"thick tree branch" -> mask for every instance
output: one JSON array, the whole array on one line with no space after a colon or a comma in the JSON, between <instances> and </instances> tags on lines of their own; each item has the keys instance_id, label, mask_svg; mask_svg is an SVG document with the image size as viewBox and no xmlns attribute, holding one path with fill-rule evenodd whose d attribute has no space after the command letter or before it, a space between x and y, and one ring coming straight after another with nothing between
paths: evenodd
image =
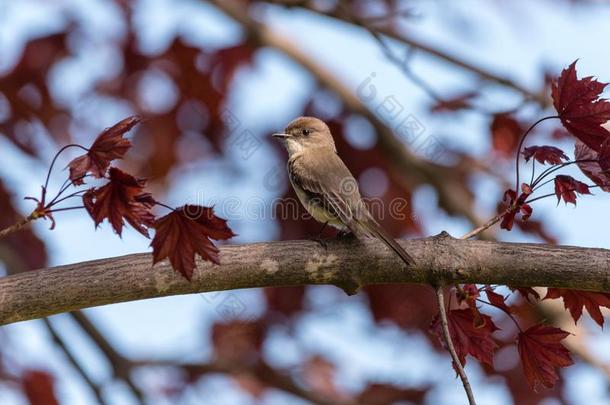
<instances>
[{"instance_id":1,"label":"thick tree branch","mask_svg":"<svg viewBox=\"0 0 610 405\"><path fill-rule=\"evenodd\" d=\"M458 240L444 234L435 237L400 242L415 259L416 264L406 269L398 258L378 240L356 241L330 241L327 251L312 241L291 241L221 247L221 267L201 261L191 283L173 272L168 262L164 261L153 267L150 254L139 254L75 264L12 275L0 279L0 324L6 324L94 306L173 295L244 288L317 284L333 284L352 294L366 284L395 283L422 283L434 285L456 283L496 284L518 286L545 286L610 292L610 250L536 244L501 243L475 240Z\"/></svg>"}]
</instances>

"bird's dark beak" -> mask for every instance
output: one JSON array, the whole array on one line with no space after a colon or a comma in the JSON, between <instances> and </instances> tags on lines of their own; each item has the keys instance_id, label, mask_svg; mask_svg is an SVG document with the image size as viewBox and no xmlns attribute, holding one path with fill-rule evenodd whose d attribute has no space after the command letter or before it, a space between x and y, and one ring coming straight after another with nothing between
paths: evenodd
<instances>
[{"instance_id":1,"label":"bird's dark beak","mask_svg":"<svg viewBox=\"0 0 610 405\"><path fill-rule=\"evenodd\" d=\"M285 139L291 136L289 135L291 134L281 133L275 133L271 135L273 136L272 137L280 139Z\"/></svg>"}]
</instances>

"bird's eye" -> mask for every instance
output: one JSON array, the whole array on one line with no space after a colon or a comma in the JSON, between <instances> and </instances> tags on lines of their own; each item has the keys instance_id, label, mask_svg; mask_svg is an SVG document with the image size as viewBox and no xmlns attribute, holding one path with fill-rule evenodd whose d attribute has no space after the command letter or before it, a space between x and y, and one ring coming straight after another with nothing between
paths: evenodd
<instances>
[{"instance_id":1,"label":"bird's eye","mask_svg":"<svg viewBox=\"0 0 610 405\"><path fill-rule=\"evenodd\" d=\"M306 128L301 130L302 134L302 135L307 136L311 134L311 130Z\"/></svg>"}]
</instances>

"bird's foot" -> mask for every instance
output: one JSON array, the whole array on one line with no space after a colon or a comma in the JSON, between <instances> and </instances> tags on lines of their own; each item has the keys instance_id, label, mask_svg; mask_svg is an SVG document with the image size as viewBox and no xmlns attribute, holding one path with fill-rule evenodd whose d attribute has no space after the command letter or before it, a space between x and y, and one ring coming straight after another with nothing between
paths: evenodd
<instances>
[{"instance_id":1,"label":"bird's foot","mask_svg":"<svg viewBox=\"0 0 610 405\"><path fill-rule=\"evenodd\" d=\"M355 236L351 231L347 230L341 230L337 232L336 239L339 240L348 240L353 239L356 237Z\"/></svg>"},{"instance_id":2,"label":"bird's foot","mask_svg":"<svg viewBox=\"0 0 610 405\"><path fill-rule=\"evenodd\" d=\"M327 240L323 239L319 234L318 236L312 237L311 236L310 240L316 242L322 247L326 250L328 249L328 244Z\"/></svg>"}]
</instances>

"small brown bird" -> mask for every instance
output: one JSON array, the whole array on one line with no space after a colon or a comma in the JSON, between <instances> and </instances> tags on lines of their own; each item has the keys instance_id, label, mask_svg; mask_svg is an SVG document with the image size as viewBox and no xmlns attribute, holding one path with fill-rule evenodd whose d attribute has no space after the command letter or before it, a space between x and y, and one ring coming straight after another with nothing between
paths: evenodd
<instances>
[{"instance_id":1,"label":"small brown bird","mask_svg":"<svg viewBox=\"0 0 610 405\"><path fill-rule=\"evenodd\" d=\"M283 133L273 134L273 137L281 139L288 152L288 172L291 183L302 204L313 217L325 226L329 224L343 232L351 231L357 238L375 237L381 240L399 256L408 265L415 263L411 257L379 224L371 215L361 197L356 180L338 155L334 141L328 126L322 121L313 117L299 117L288 124Z\"/></svg>"}]
</instances>

